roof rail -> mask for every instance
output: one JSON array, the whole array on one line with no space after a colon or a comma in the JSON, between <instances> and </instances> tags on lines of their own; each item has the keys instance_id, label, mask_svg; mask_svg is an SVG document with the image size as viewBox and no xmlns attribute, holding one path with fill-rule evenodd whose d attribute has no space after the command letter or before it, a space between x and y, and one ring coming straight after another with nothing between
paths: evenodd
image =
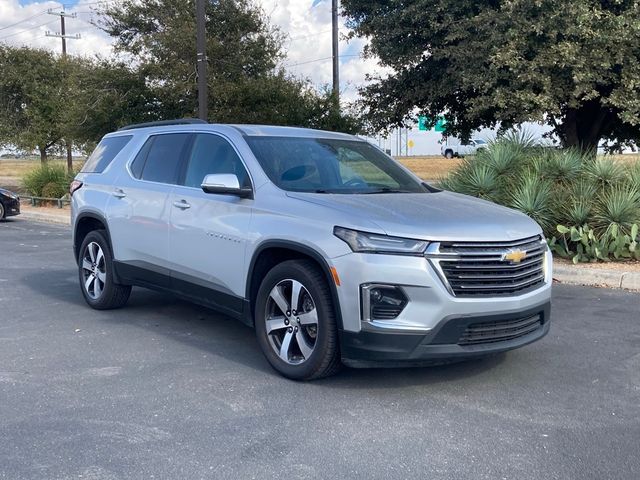
<instances>
[{"instance_id":1,"label":"roof rail","mask_svg":"<svg viewBox=\"0 0 640 480\"><path fill-rule=\"evenodd\" d=\"M119 131L137 129L142 128L162 126L177 125L201 124L205 124L209 123L201 119L189 118L183 118L185 119L165 120L161 121L157 121L128 125L117 130Z\"/></svg>"}]
</instances>

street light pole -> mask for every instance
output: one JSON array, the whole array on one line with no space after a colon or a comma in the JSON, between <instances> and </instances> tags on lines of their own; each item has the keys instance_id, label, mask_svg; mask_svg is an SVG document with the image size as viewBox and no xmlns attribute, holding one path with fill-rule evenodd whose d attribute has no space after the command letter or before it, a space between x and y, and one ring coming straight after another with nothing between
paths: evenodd
<instances>
[{"instance_id":1,"label":"street light pole","mask_svg":"<svg viewBox=\"0 0 640 480\"><path fill-rule=\"evenodd\" d=\"M196 38L197 56L198 112L199 118L208 122L208 97L207 74L206 39L206 17L205 0L196 0L197 40Z\"/></svg>"}]
</instances>

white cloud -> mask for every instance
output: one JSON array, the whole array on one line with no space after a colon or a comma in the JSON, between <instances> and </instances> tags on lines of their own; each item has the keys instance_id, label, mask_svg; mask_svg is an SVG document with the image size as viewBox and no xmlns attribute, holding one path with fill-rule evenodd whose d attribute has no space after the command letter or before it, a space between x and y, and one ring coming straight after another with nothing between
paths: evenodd
<instances>
[{"instance_id":1,"label":"white cloud","mask_svg":"<svg viewBox=\"0 0 640 480\"><path fill-rule=\"evenodd\" d=\"M312 8L312 0L261 0L262 7L270 18L271 23L278 26L289 37L285 43L287 58L284 63L288 71L297 76L308 78L315 84L319 86L332 84L332 41L331 2L325 0ZM345 40L344 36L348 31L341 17L340 22L340 69L341 91L344 100L351 101L357 98L357 89L364 84L366 75L383 72L375 59L363 59L361 56L365 41L361 39Z\"/></svg>"},{"instance_id":2,"label":"white cloud","mask_svg":"<svg viewBox=\"0 0 640 480\"><path fill-rule=\"evenodd\" d=\"M61 3L51 1L44 1L21 6L17 0L0 0L0 42L16 46L26 46L50 49L56 52L61 52L61 39L47 36L45 32L60 33L60 17L48 14L49 8L57 12L61 11ZM77 18L66 18L66 33L70 35L81 34L81 40L67 39L67 50L69 54L82 55L92 55L98 53L105 56L112 52L110 37L90 23L94 16L91 8L96 5L96 0L80 0L77 5L66 10L67 14L77 13Z\"/></svg>"},{"instance_id":3,"label":"white cloud","mask_svg":"<svg viewBox=\"0 0 640 480\"><path fill-rule=\"evenodd\" d=\"M288 72L296 76L310 79L318 87L332 84L331 15L331 1L324 1L312 8L312 0L258 0L273 25L278 26L287 36L285 43L287 58L282 62ZM60 11L60 2L44 1L23 6L16 0L0 0L0 42L17 46L24 45L61 52L61 39L45 36L47 31L60 32L60 17L47 14L48 9ZM68 54L85 55L99 54L105 56L112 54L112 39L90 22L96 18L92 10L96 5L96 0L80 0L76 6L67 9L67 13L77 13L77 18L66 18L67 35L81 34L81 40L67 40ZM344 35L347 31L342 18L340 29L341 75L341 89L344 100L351 101L357 98L357 90L365 81L366 74L381 71L375 59L364 59L360 57L365 43L362 39L345 40Z\"/></svg>"}]
</instances>

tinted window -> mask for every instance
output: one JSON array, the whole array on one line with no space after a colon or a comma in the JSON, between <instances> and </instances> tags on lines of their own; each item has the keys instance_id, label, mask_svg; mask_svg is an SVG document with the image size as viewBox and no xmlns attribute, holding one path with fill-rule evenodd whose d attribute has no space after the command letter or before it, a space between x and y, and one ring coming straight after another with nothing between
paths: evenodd
<instances>
[{"instance_id":1,"label":"tinted window","mask_svg":"<svg viewBox=\"0 0 640 480\"><path fill-rule=\"evenodd\" d=\"M158 135L153 138L153 142L150 146L142 172L142 179L144 180L162 183L173 184L177 183L181 156L190 137L190 134L169 134L165 135Z\"/></svg>"},{"instance_id":2,"label":"tinted window","mask_svg":"<svg viewBox=\"0 0 640 480\"><path fill-rule=\"evenodd\" d=\"M143 168L151 146L153 143L154 137L151 137L144 145L140 152L136 156L130 167L132 173L135 177L139 179L141 177Z\"/></svg>"},{"instance_id":3,"label":"tinted window","mask_svg":"<svg viewBox=\"0 0 640 480\"><path fill-rule=\"evenodd\" d=\"M418 180L406 172L394 161L378 149L363 141L314 138L272 137L256 137L247 138L248 143L262 167L273 183L285 190L324 193L403 193L407 192L424 193L425 189Z\"/></svg>"},{"instance_id":4,"label":"tinted window","mask_svg":"<svg viewBox=\"0 0 640 480\"><path fill-rule=\"evenodd\" d=\"M233 148L226 140L219 136L210 134L197 134L189 158L184 181L185 186L200 188L204 177L209 174L235 174L238 178L239 182L241 186L247 186L248 176L244 167L239 157Z\"/></svg>"},{"instance_id":5,"label":"tinted window","mask_svg":"<svg viewBox=\"0 0 640 480\"><path fill-rule=\"evenodd\" d=\"M121 136L105 138L101 141L85 163L81 171L85 173L102 173L117 155L127 144L131 140L132 136Z\"/></svg>"}]
</instances>

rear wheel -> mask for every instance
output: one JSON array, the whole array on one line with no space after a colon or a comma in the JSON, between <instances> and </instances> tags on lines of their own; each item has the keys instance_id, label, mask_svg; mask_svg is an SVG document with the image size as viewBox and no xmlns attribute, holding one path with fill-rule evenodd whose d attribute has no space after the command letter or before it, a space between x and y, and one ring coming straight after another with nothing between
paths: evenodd
<instances>
[{"instance_id":1,"label":"rear wheel","mask_svg":"<svg viewBox=\"0 0 640 480\"><path fill-rule=\"evenodd\" d=\"M300 380L309 380L329 376L337 372L341 364L340 360L336 322L330 293L326 278L314 262L306 260L290 260L277 265L265 276L257 295L255 311L255 325L258 342L269 363L280 373L289 378Z\"/></svg>"},{"instance_id":2,"label":"rear wheel","mask_svg":"<svg viewBox=\"0 0 640 480\"><path fill-rule=\"evenodd\" d=\"M89 232L81 246L79 256L79 278L82 292L85 299L92 308L102 310L119 308L125 305L128 300L131 290L131 286L116 284L114 278L113 260L105 232L101 230Z\"/></svg>"},{"instance_id":3,"label":"rear wheel","mask_svg":"<svg viewBox=\"0 0 640 480\"><path fill-rule=\"evenodd\" d=\"M0 200L0 221L4 220L5 218L6 213L5 208L2 202Z\"/></svg>"}]
</instances>

